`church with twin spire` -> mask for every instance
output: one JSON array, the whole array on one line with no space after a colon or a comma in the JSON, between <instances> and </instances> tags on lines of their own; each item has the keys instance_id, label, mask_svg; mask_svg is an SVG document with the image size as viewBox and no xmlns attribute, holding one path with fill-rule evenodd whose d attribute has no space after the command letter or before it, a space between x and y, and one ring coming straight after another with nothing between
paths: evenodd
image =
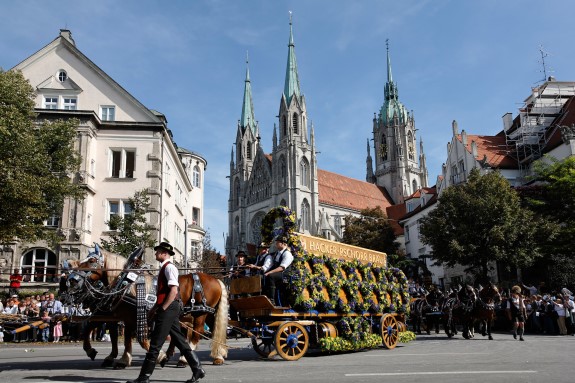
<instances>
[{"instance_id":1,"label":"church with twin spire","mask_svg":"<svg viewBox=\"0 0 575 383\"><path fill-rule=\"evenodd\" d=\"M380 207L391 218L398 218L405 213L404 201L423 187L427 187L428 178L422 141L417 152L414 118L398 99L398 89L392 78L391 65L388 46L387 53L387 82L385 86L385 100L378 114L374 114L372 131L373 147L367 139L366 177L363 181L320 169L317 162L314 126L309 124L305 98L301 90L298 73L292 23L290 19L287 65L283 92L280 96L278 122L273 126L272 153L266 153L260 140L260 128L255 117L252 94L249 67L247 65L241 116L237 124L235 151L232 146L230 164L229 227L225 253L231 255L240 250L251 250L261 242L260 228L263 217L271 208L282 205L296 212L299 232L338 241L342 239L345 217L349 215L359 216L362 209ZM395 224L397 231L401 232L399 225Z\"/></svg>"}]
</instances>

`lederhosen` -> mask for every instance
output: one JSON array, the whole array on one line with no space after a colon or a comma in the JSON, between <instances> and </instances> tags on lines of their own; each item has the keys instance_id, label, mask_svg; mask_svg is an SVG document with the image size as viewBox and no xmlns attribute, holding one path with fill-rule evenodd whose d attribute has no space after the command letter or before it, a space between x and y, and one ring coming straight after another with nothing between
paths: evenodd
<instances>
[{"instance_id":1,"label":"lederhosen","mask_svg":"<svg viewBox=\"0 0 575 383\"><path fill-rule=\"evenodd\" d=\"M508 301L508 304L511 311L512 322L525 322L525 318L522 309L516 306L514 302L514 298L510 298ZM521 306L521 299L523 298L517 298L518 305Z\"/></svg>"},{"instance_id":2,"label":"lederhosen","mask_svg":"<svg viewBox=\"0 0 575 383\"><path fill-rule=\"evenodd\" d=\"M265 279L265 283L268 297L270 297L273 301L277 297L275 296L277 284L281 284L283 280L283 271L275 272L267 275ZM280 266L287 248L280 253L276 253L273 257L272 265L269 270L274 270Z\"/></svg>"},{"instance_id":3,"label":"lederhosen","mask_svg":"<svg viewBox=\"0 0 575 383\"><path fill-rule=\"evenodd\" d=\"M168 280L165 270L167 266L170 262L166 262L160 270L157 283L157 299L156 303L157 307L156 315L154 318L154 327L152 331L149 350L146 355L146 359L152 361L156 361L159 353L168 335L170 335L172 340L181 353L192 352L187 341L181 332L181 327L179 321L180 312L181 312L179 292L177 298L165 310L161 307L168 295L171 288L168 284Z\"/></svg>"}]
</instances>

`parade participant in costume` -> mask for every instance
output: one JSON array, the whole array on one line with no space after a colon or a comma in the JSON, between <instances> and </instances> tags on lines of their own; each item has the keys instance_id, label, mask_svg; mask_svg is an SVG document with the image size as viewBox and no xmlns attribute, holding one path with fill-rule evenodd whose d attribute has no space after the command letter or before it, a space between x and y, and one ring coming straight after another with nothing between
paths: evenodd
<instances>
[{"instance_id":1,"label":"parade participant in costume","mask_svg":"<svg viewBox=\"0 0 575 383\"><path fill-rule=\"evenodd\" d=\"M523 297L521 293L521 287L516 285L512 287L511 292L511 296L508 300L506 309L508 317L513 323L513 336L516 340L519 333L519 339L523 342L524 327L526 315L526 309Z\"/></svg>"},{"instance_id":2,"label":"parade participant in costume","mask_svg":"<svg viewBox=\"0 0 575 383\"><path fill-rule=\"evenodd\" d=\"M178 270L170 260L170 256L174 255L173 246L166 242L162 242L154 248L157 262L161 262L157 285L157 301L148 314L149 321L152 322L152 331L149 350L147 353L139 375L137 379L128 381L127 383L149 383L149 379L155 368L157 357L168 335L187 361L192 371L192 378L185 383L194 383L203 378L205 374L197 355L190 347L186 339L182 334L179 320L182 302L179 293Z\"/></svg>"},{"instance_id":3,"label":"parade participant in costume","mask_svg":"<svg viewBox=\"0 0 575 383\"><path fill-rule=\"evenodd\" d=\"M269 247L266 243L262 242L259 247L259 252L257 256L254 264L247 265L253 270L256 270L257 273L263 274L269 270L272 264L272 256L269 252Z\"/></svg>"},{"instance_id":4,"label":"parade participant in costume","mask_svg":"<svg viewBox=\"0 0 575 383\"><path fill-rule=\"evenodd\" d=\"M243 251L239 251L236 255L236 265L232 266L230 270L230 274L231 278L238 278L248 276L250 275L250 269L246 262L247 254Z\"/></svg>"},{"instance_id":5,"label":"parade participant in costume","mask_svg":"<svg viewBox=\"0 0 575 383\"><path fill-rule=\"evenodd\" d=\"M19 292L23 278L23 276L19 273L19 269L15 268L13 273L10 277L10 286L9 291L10 295L17 295Z\"/></svg>"},{"instance_id":6,"label":"parade participant in costume","mask_svg":"<svg viewBox=\"0 0 575 383\"><path fill-rule=\"evenodd\" d=\"M288 248L288 237L276 237L276 245L277 251L272 260L272 264L269 270L264 273L265 278L266 294L275 306L275 296L277 285L281 283L283 279L283 273L291 264L294 258Z\"/></svg>"}]
</instances>

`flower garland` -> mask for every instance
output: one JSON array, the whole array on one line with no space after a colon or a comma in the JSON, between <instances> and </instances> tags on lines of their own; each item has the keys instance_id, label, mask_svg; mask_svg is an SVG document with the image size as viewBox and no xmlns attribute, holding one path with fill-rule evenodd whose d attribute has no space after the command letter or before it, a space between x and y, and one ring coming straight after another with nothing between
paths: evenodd
<instances>
[{"instance_id":1,"label":"flower garland","mask_svg":"<svg viewBox=\"0 0 575 383\"><path fill-rule=\"evenodd\" d=\"M288 235L288 245L294 257L293 263L284 273L287 290L287 301L294 310L309 312L315 311L324 312L367 314L372 313L387 313L394 312L408 314L410 297L407 291L407 278L399 268L384 268L352 260L348 261L321 255L311 254L303 249L298 236L294 234L296 219L295 213L285 206L280 206L269 211L262 221L262 239L269 243L278 235ZM373 325L371 316L344 316L337 324L340 336L333 338L323 338L318 341L323 351L350 351L380 346L382 342L381 336L371 332ZM400 334L400 339L411 340L410 335ZM282 227L273 227L281 217Z\"/></svg>"}]
</instances>

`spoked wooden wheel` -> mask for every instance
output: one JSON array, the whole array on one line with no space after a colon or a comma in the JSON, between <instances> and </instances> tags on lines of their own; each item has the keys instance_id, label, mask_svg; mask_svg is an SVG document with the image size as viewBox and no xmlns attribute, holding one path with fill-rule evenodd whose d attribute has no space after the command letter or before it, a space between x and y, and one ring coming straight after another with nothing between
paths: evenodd
<instances>
[{"instance_id":1,"label":"spoked wooden wheel","mask_svg":"<svg viewBox=\"0 0 575 383\"><path fill-rule=\"evenodd\" d=\"M275 345L277 352L283 359L293 361L297 360L305 354L309 346L309 336L307 331L301 324L294 322L286 322L279 327L275 336Z\"/></svg>"},{"instance_id":2,"label":"spoked wooden wheel","mask_svg":"<svg viewBox=\"0 0 575 383\"><path fill-rule=\"evenodd\" d=\"M395 348L398 342L399 336L398 325L397 321L393 315L389 314L384 314L381 319L381 333L383 344L386 348L391 349Z\"/></svg>"},{"instance_id":3,"label":"spoked wooden wheel","mask_svg":"<svg viewBox=\"0 0 575 383\"><path fill-rule=\"evenodd\" d=\"M259 337L259 338L254 335L251 338L252 345L255 351L261 356L265 358L270 358L276 355L277 353L274 343L274 336Z\"/></svg>"}]
</instances>

